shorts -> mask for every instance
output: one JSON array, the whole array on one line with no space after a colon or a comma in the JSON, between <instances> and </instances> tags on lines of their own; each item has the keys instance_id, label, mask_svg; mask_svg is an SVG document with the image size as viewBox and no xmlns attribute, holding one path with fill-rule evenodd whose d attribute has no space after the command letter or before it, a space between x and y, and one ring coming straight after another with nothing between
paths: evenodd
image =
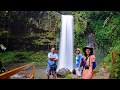
<instances>
[{"instance_id":1,"label":"shorts","mask_svg":"<svg viewBox=\"0 0 120 90\"><path fill-rule=\"evenodd\" d=\"M76 75L78 76L82 76L82 69L84 68L80 67L80 72L77 67L75 70L76 70Z\"/></svg>"},{"instance_id":2,"label":"shorts","mask_svg":"<svg viewBox=\"0 0 120 90\"><path fill-rule=\"evenodd\" d=\"M50 67L48 67L47 70L47 76L54 75L52 76L56 76L56 69L50 69Z\"/></svg>"}]
</instances>

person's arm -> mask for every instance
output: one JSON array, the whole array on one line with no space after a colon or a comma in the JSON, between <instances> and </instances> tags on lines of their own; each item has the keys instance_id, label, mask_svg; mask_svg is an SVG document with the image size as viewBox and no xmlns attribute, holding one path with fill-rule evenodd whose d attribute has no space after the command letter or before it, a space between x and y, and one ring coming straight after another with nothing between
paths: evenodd
<instances>
[{"instance_id":1,"label":"person's arm","mask_svg":"<svg viewBox=\"0 0 120 90\"><path fill-rule=\"evenodd\" d=\"M59 60L57 59L59 58L56 58L52 60L56 61Z\"/></svg>"},{"instance_id":2,"label":"person's arm","mask_svg":"<svg viewBox=\"0 0 120 90\"><path fill-rule=\"evenodd\" d=\"M96 67L94 63L96 63L96 59L94 55L93 54L90 58L90 67L92 68L92 72L93 71L95 67Z\"/></svg>"},{"instance_id":3,"label":"person's arm","mask_svg":"<svg viewBox=\"0 0 120 90\"><path fill-rule=\"evenodd\" d=\"M50 56L50 53L48 53L48 57L50 60L54 60L55 58Z\"/></svg>"},{"instance_id":4,"label":"person's arm","mask_svg":"<svg viewBox=\"0 0 120 90\"><path fill-rule=\"evenodd\" d=\"M83 58L80 59L79 68L81 66L82 60Z\"/></svg>"},{"instance_id":5,"label":"person's arm","mask_svg":"<svg viewBox=\"0 0 120 90\"><path fill-rule=\"evenodd\" d=\"M49 58L50 60L54 60L56 58L50 57Z\"/></svg>"},{"instance_id":6,"label":"person's arm","mask_svg":"<svg viewBox=\"0 0 120 90\"><path fill-rule=\"evenodd\" d=\"M82 62L82 58L80 61L79 67L78 65L78 69L80 72L80 67Z\"/></svg>"},{"instance_id":7,"label":"person's arm","mask_svg":"<svg viewBox=\"0 0 120 90\"><path fill-rule=\"evenodd\" d=\"M84 63L86 58L85 56L84 56L82 56L80 61L79 68L80 66L83 60Z\"/></svg>"},{"instance_id":8,"label":"person's arm","mask_svg":"<svg viewBox=\"0 0 120 90\"><path fill-rule=\"evenodd\" d=\"M96 62L96 58L93 54L91 57L91 61L94 62Z\"/></svg>"},{"instance_id":9,"label":"person's arm","mask_svg":"<svg viewBox=\"0 0 120 90\"><path fill-rule=\"evenodd\" d=\"M52 60L57 61L58 61L58 55L56 53L56 57Z\"/></svg>"},{"instance_id":10,"label":"person's arm","mask_svg":"<svg viewBox=\"0 0 120 90\"><path fill-rule=\"evenodd\" d=\"M93 71L94 70L96 66L96 58L93 54L91 57L92 67Z\"/></svg>"},{"instance_id":11,"label":"person's arm","mask_svg":"<svg viewBox=\"0 0 120 90\"><path fill-rule=\"evenodd\" d=\"M83 57L81 55L80 60L80 62L78 68L79 72L80 71L80 67L82 62Z\"/></svg>"}]
</instances>

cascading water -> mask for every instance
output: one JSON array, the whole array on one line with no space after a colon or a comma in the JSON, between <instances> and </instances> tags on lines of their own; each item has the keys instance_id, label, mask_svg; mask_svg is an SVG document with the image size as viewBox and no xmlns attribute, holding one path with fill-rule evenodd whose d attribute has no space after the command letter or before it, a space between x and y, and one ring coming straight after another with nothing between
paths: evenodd
<instances>
[{"instance_id":1,"label":"cascading water","mask_svg":"<svg viewBox=\"0 0 120 90\"><path fill-rule=\"evenodd\" d=\"M73 16L71 15L62 15L61 21L62 19L61 30L60 42L59 51L59 57L57 71L62 68L66 68L70 70L72 73L73 67Z\"/></svg>"}]
</instances>

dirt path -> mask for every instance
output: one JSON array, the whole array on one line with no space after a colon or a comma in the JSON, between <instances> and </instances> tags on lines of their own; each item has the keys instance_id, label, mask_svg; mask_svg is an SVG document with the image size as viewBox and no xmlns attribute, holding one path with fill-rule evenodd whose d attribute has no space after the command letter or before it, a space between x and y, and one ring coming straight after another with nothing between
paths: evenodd
<instances>
[{"instance_id":1,"label":"dirt path","mask_svg":"<svg viewBox=\"0 0 120 90\"><path fill-rule=\"evenodd\" d=\"M38 66L36 67L35 68L35 79L46 79L47 77L47 72L46 68L42 68ZM95 74L94 75L94 79L109 79L110 73L106 70L102 68L98 70L100 71ZM16 64L14 65L9 67L8 70L15 68L24 64ZM72 79L76 79L76 75L72 74L71 75ZM66 78L56 78L59 79L68 79ZM29 72L31 72L31 70L26 70ZM52 76L50 76L50 79L52 79Z\"/></svg>"},{"instance_id":2,"label":"dirt path","mask_svg":"<svg viewBox=\"0 0 120 90\"><path fill-rule=\"evenodd\" d=\"M39 67L36 67L35 72L35 79L46 79L47 77L47 70L45 68L43 69ZM77 75L73 75L72 73L72 76L73 80L76 76ZM61 77L57 78L58 79L68 79L66 78L59 78ZM50 79L52 79L52 75L51 74Z\"/></svg>"},{"instance_id":3,"label":"dirt path","mask_svg":"<svg viewBox=\"0 0 120 90\"><path fill-rule=\"evenodd\" d=\"M97 72L94 76L94 79L109 79L110 74L107 69L101 68L100 67L98 74Z\"/></svg>"},{"instance_id":4,"label":"dirt path","mask_svg":"<svg viewBox=\"0 0 120 90\"><path fill-rule=\"evenodd\" d=\"M35 70L35 79L46 79L47 77L47 70L44 68L36 67Z\"/></svg>"},{"instance_id":5,"label":"dirt path","mask_svg":"<svg viewBox=\"0 0 120 90\"><path fill-rule=\"evenodd\" d=\"M106 70L102 68L101 68L98 73L94 74L94 79L109 79L110 73ZM46 79L47 72L46 69L40 69L38 66L35 70L35 79ZM72 74L71 73L72 79L76 79L76 75ZM66 78L56 78L59 79L68 79ZM52 79L52 76L50 76L50 79Z\"/></svg>"}]
</instances>

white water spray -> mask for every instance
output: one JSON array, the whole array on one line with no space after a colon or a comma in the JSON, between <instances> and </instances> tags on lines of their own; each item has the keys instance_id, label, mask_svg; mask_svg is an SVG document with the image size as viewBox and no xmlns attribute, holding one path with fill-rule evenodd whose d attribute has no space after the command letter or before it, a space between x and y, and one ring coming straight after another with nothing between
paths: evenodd
<instances>
[{"instance_id":1,"label":"white water spray","mask_svg":"<svg viewBox=\"0 0 120 90\"><path fill-rule=\"evenodd\" d=\"M62 68L66 68L70 70L72 73L73 67L73 16L71 15L62 15L61 21L62 19L61 30L60 42L59 51L59 55L58 66L57 71Z\"/></svg>"}]
</instances>

